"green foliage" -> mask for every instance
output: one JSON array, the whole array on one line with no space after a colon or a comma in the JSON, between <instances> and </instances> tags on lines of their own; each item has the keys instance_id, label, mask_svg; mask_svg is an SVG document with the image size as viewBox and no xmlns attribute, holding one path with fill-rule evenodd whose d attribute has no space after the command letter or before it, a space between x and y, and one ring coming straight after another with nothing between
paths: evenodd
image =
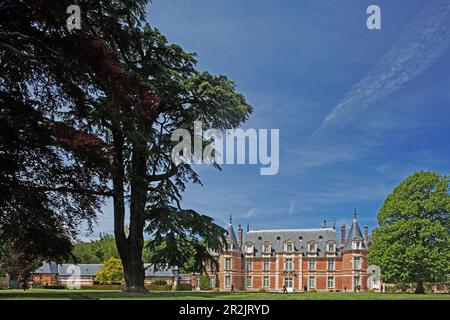
<instances>
[{"instance_id":1,"label":"green foliage","mask_svg":"<svg viewBox=\"0 0 450 320\"><path fill-rule=\"evenodd\" d=\"M189 283L178 283L177 288L177 290L182 291L192 291L192 285Z\"/></svg>"},{"instance_id":2,"label":"green foliage","mask_svg":"<svg viewBox=\"0 0 450 320\"><path fill-rule=\"evenodd\" d=\"M72 252L74 263L101 263L106 260L110 258L119 258L119 256L115 241L113 236L108 234L100 234L100 239L87 242L80 242L75 244Z\"/></svg>"},{"instance_id":3,"label":"green foliage","mask_svg":"<svg viewBox=\"0 0 450 320\"><path fill-rule=\"evenodd\" d=\"M145 285L145 288L150 291L171 291L172 289L172 285L159 285L151 284L149 285Z\"/></svg>"},{"instance_id":4,"label":"green foliage","mask_svg":"<svg viewBox=\"0 0 450 320\"><path fill-rule=\"evenodd\" d=\"M167 281L163 279L156 279L156 280L152 282L152 284L157 285L167 285Z\"/></svg>"},{"instance_id":5,"label":"green foliage","mask_svg":"<svg viewBox=\"0 0 450 320\"><path fill-rule=\"evenodd\" d=\"M121 260L116 258L111 258L103 262L102 268L96 273L95 281L101 284L111 284L122 283L124 280L124 275Z\"/></svg>"},{"instance_id":6,"label":"green foliage","mask_svg":"<svg viewBox=\"0 0 450 320\"><path fill-rule=\"evenodd\" d=\"M85 290L121 290L123 289L123 285L113 284L101 284L99 285L87 286L83 286L82 289Z\"/></svg>"},{"instance_id":7,"label":"green foliage","mask_svg":"<svg viewBox=\"0 0 450 320\"><path fill-rule=\"evenodd\" d=\"M382 269L382 277L385 282L400 283L417 283L419 293L424 282L446 282L450 273L450 208L449 177L430 172L418 172L404 180L386 199L378 214L379 227L375 229L372 235L372 242L369 252L369 262L378 266Z\"/></svg>"},{"instance_id":8,"label":"green foliage","mask_svg":"<svg viewBox=\"0 0 450 320\"><path fill-rule=\"evenodd\" d=\"M210 282L210 277L206 275L201 275L200 278L200 290L209 290L211 289Z\"/></svg>"}]
</instances>

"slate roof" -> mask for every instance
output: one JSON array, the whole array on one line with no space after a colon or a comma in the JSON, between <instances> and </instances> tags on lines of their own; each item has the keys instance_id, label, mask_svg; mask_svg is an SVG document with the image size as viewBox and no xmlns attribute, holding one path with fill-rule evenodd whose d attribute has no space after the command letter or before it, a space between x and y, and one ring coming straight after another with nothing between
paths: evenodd
<instances>
[{"instance_id":1,"label":"slate roof","mask_svg":"<svg viewBox=\"0 0 450 320\"><path fill-rule=\"evenodd\" d=\"M232 243L232 248L230 248L228 249L235 250L240 250L240 248L235 234L234 229L232 225L231 220L228 229L227 240Z\"/></svg>"},{"instance_id":2,"label":"slate roof","mask_svg":"<svg viewBox=\"0 0 450 320\"><path fill-rule=\"evenodd\" d=\"M261 256L263 243L267 242L270 243L272 250L276 253L284 251L284 241L293 241L295 252L299 252L306 255L308 242L313 241L316 243L318 250L318 256L324 256L326 251L326 243L329 241L333 241L337 244L336 230L332 228L321 228L319 229L291 229L269 230L252 230L246 233L245 245L250 241L254 247L255 256Z\"/></svg>"},{"instance_id":3,"label":"slate roof","mask_svg":"<svg viewBox=\"0 0 450 320\"><path fill-rule=\"evenodd\" d=\"M364 239L363 235L359 226L356 219L353 219L353 222L349 232L346 239L347 239L344 246L343 250L351 250L352 248L352 240L357 237L358 237L362 240ZM362 241L362 248L366 248L364 241Z\"/></svg>"},{"instance_id":4,"label":"slate roof","mask_svg":"<svg viewBox=\"0 0 450 320\"><path fill-rule=\"evenodd\" d=\"M42 266L35 270L34 274L57 274L61 276L70 276L74 272L72 268L73 264L61 264L57 265L54 261L49 263L44 263ZM144 264L145 272L145 277L170 277L178 275L178 268L160 268L156 271L152 264ZM76 264L80 269L80 276L84 276L88 277L95 276L98 271L100 270L103 265L101 264Z\"/></svg>"}]
</instances>

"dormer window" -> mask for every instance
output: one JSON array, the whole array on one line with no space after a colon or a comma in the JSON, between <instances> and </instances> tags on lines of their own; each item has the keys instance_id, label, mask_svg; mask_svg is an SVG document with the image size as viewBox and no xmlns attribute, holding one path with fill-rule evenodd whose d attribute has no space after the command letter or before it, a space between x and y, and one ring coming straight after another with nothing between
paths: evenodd
<instances>
[{"instance_id":1,"label":"dormer window","mask_svg":"<svg viewBox=\"0 0 450 320\"><path fill-rule=\"evenodd\" d=\"M285 252L289 252L289 253L294 251L294 248L293 243L289 242L290 243L285 243Z\"/></svg>"},{"instance_id":2,"label":"dormer window","mask_svg":"<svg viewBox=\"0 0 450 320\"><path fill-rule=\"evenodd\" d=\"M246 243L245 252L247 254L253 254L254 252L254 248L253 244L249 243L247 245Z\"/></svg>"},{"instance_id":3,"label":"dormer window","mask_svg":"<svg viewBox=\"0 0 450 320\"><path fill-rule=\"evenodd\" d=\"M352 244L352 248L356 250L362 249L362 241L358 240L354 240Z\"/></svg>"},{"instance_id":4,"label":"dormer window","mask_svg":"<svg viewBox=\"0 0 450 320\"><path fill-rule=\"evenodd\" d=\"M271 252L271 245L269 244L265 244L264 246L263 244L263 248L262 250L264 254L270 254Z\"/></svg>"},{"instance_id":5,"label":"dormer window","mask_svg":"<svg viewBox=\"0 0 450 320\"><path fill-rule=\"evenodd\" d=\"M314 254L317 250L317 247L315 243L309 243L308 246L308 252L314 252Z\"/></svg>"},{"instance_id":6,"label":"dormer window","mask_svg":"<svg viewBox=\"0 0 450 320\"><path fill-rule=\"evenodd\" d=\"M336 251L336 247L334 243L331 243L327 244L326 248L328 253L334 253Z\"/></svg>"}]
</instances>

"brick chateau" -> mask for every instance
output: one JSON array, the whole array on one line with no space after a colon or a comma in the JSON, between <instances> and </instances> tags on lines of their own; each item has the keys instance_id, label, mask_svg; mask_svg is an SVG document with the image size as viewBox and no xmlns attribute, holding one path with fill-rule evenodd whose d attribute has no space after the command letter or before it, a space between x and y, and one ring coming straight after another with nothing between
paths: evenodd
<instances>
[{"instance_id":1,"label":"brick chateau","mask_svg":"<svg viewBox=\"0 0 450 320\"><path fill-rule=\"evenodd\" d=\"M239 290L256 291L263 289L270 291L282 291L284 286L289 291L303 291L306 285L308 290L327 291L344 291L367 290L367 250L369 243L367 226L364 227L364 236L357 221L355 212L353 222L346 234L346 225L342 225L339 239L335 227L327 227L325 222L321 228L311 229L250 230L248 226L245 235L240 224L236 235L230 218L230 222L228 230L228 247L225 251L218 254L219 266L218 280L220 290Z\"/></svg>"}]
</instances>

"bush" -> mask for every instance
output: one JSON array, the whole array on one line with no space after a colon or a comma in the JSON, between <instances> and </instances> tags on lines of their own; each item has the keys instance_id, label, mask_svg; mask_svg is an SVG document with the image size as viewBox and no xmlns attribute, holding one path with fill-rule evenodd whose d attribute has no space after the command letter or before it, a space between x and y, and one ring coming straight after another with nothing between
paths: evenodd
<instances>
[{"instance_id":1,"label":"bush","mask_svg":"<svg viewBox=\"0 0 450 320\"><path fill-rule=\"evenodd\" d=\"M45 289L66 289L66 287L61 285L47 285L42 287Z\"/></svg>"},{"instance_id":2,"label":"bush","mask_svg":"<svg viewBox=\"0 0 450 320\"><path fill-rule=\"evenodd\" d=\"M151 285L146 285L145 288L150 291L171 291L172 289L172 285L161 285L149 284Z\"/></svg>"},{"instance_id":3,"label":"bush","mask_svg":"<svg viewBox=\"0 0 450 320\"><path fill-rule=\"evenodd\" d=\"M32 284L32 288L35 289L43 289L44 287L42 283L40 282L33 282Z\"/></svg>"},{"instance_id":4,"label":"bush","mask_svg":"<svg viewBox=\"0 0 450 320\"><path fill-rule=\"evenodd\" d=\"M260 288L258 292L261 293L267 293L267 290L262 288L261 290Z\"/></svg>"},{"instance_id":5,"label":"bush","mask_svg":"<svg viewBox=\"0 0 450 320\"><path fill-rule=\"evenodd\" d=\"M167 285L167 281L163 279L157 279L151 283L153 284L151 285Z\"/></svg>"},{"instance_id":6,"label":"bush","mask_svg":"<svg viewBox=\"0 0 450 320\"><path fill-rule=\"evenodd\" d=\"M201 275L200 278L200 290L209 290L211 289L210 284L210 277L206 275Z\"/></svg>"},{"instance_id":7,"label":"bush","mask_svg":"<svg viewBox=\"0 0 450 320\"><path fill-rule=\"evenodd\" d=\"M182 291L192 291L192 285L189 283L179 283L177 287L177 290Z\"/></svg>"},{"instance_id":8,"label":"bush","mask_svg":"<svg viewBox=\"0 0 450 320\"><path fill-rule=\"evenodd\" d=\"M104 261L103 265L100 270L96 273L95 281L101 284L106 284L123 283L124 277L123 269L121 260L116 258L111 258L105 261Z\"/></svg>"}]
</instances>

